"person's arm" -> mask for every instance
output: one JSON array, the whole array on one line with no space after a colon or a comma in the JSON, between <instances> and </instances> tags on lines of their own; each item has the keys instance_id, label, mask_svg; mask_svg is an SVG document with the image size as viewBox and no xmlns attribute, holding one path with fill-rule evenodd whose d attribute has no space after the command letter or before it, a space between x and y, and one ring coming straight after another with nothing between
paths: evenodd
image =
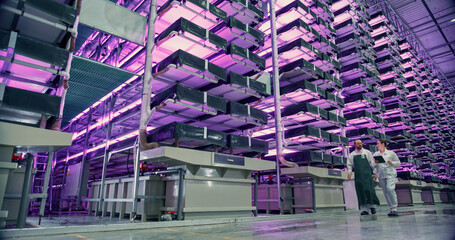
<instances>
[{"instance_id":1,"label":"person's arm","mask_svg":"<svg viewBox=\"0 0 455 240\"><path fill-rule=\"evenodd\" d=\"M370 151L367 151L366 155L371 167L374 174L376 173L376 164L372 154Z\"/></svg>"},{"instance_id":2,"label":"person's arm","mask_svg":"<svg viewBox=\"0 0 455 240\"><path fill-rule=\"evenodd\" d=\"M352 154L349 154L348 158L347 159L347 165L348 173L347 178L350 179L351 179L352 173L353 158Z\"/></svg>"},{"instance_id":3,"label":"person's arm","mask_svg":"<svg viewBox=\"0 0 455 240\"><path fill-rule=\"evenodd\" d=\"M351 155L350 153L347 159L347 167L348 173L352 173L353 159L352 153Z\"/></svg>"},{"instance_id":4,"label":"person's arm","mask_svg":"<svg viewBox=\"0 0 455 240\"><path fill-rule=\"evenodd\" d=\"M377 164L376 164L372 154L371 151L367 151L367 158L369 162L372 169L373 175L372 175L374 180L378 179L377 178L376 171L377 173Z\"/></svg>"},{"instance_id":5,"label":"person's arm","mask_svg":"<svg viewBox=\"0 0 455 240\"><path fill-rule=\"evenodd\" d=\"M391 151L390 150L391 154L389 161L387 161L388 164L396 168L400 167L401 163L398 157L395 152Z\"/></svg>"}]
</instances>

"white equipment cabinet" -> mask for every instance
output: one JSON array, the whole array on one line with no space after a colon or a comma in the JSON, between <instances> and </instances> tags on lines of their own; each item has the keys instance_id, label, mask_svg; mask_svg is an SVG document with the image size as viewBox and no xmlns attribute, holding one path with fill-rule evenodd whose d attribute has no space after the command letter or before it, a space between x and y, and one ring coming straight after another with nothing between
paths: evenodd
<instances>
[{"instance_id":1,"label":"white equipment cabinet","mask_svg":"<svg viewBox=\"0 0 455 240\"><path fill-rule=\"evenodd\" d=\"M169 147L161 147L159 148L141 152L140 160L149 162L154 165L161 165L171 169L184 168L185 172L183 179L183 214L185 220L194 219L198 219L232 217L247 217L252 215L252 211L256 209L252 204L252 185L254 181L251 177L251 171L257 171L275 169L275 162L245 157L188 149ZM165 203L161 210L165 212L177 210L178 186L178 174L173 175L168 175L165 179L166 192Z\"/></svg>"}]
</instances>

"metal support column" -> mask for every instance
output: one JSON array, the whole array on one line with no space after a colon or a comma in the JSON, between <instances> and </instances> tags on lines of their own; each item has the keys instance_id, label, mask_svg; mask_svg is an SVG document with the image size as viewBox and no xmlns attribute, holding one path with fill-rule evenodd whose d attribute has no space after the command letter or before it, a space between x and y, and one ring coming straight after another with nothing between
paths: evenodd
<instances>
[{"instance_id":1,"label":"metal support column","mask_svg":"<svg viewBox=\"0 0 455 240\"><path fill-rule=\"evenodd\" d=\"M148 29L147 37L146 50L145 69L143 81L142 98L141 110L141 114L139 126L139 134L141 134L141 131L146 131L147 125L151 117L151 112L150 105L152 88L151 83L153 77L151 73L152 69L152 52L155 46L155 23L157 16L157 0L150 0L150 9ZM140 161L140 149L139 138L138 136L136 145L137 147L134 152L136 154L134 158L134 165L133 198L133 206L131 222L135 219L137 214L138 196L139 175Z\"/></svg>"},{"instance_id":2,"label":"metal support column","mask_svg":"<svg viewBox=\"0 0 455 240\"><path fill-rule=\"evenodd\" d=\"M37 225L40 225L41 221L41 219L44 215L45 208L47 199L48 199L48 190L50 178L50 174L51 172L54 153L53 151L52 151L48 153L48 160L46 166L45 174L44 179L42 194L43 194L43 198L41 198L40 208L39 213L39 224Z\"/></svg>"},{"instance_id":3,"label":"metal support column","mask_svg":"<svg viewBox=\"0 0 455 240\"><path fill-rule=\"evenodd\" d=\"M254 205L256 209L254 210L253 214L256 218L258 215L258 175L256 174L254 174L255 183L254 184Z\"/></svg>"},{"instance_id":4,"label":"metal support column","mask_svg":"<svg viewBox=\"0 0 455 240\"><path fill-rule=\"evenodd\" d=\"M107 165L110 159L111 155L110 151L109 150L109 141L111 137L113 124L112 119L113 112L116 100L116 96L114 95L109 99L111 100L108 113L108 119L109 119L107 127L106 142L104 154L102 173L101 183L99 195L99 202L97 211L95 215L101 214L104 204L105 185L106 171Z\"/></svg>"},{"instance_id":5,"label":"metal support column","mask_svg":"<svg viewBox=\"0 0 455 240\"><path fill-rule=\"evenodd\" d=\"M84 183L84 179L82 176L85 174L83 174L86 169L87 153L90 136L90 132L89 134L91 123L92 117L92 113L93 109L91 107L88 112L87 122L85 138L84 145L84 150L82 158L82 162L80 170L80 177L78 185L77 202L76 207L78 210L81 204L82 192L81 190Z\"/></svg>"},{"instance_id":6,"label":"metal support column","mask_svg":"<svg viewBox=\"0 0 455 240\"><path fill-rule=\"evenodd\" d=\"M143 81L142 97L140 122L139 129L141 131L145 131L149 120L150 120L152 112L150 108L151 95L152 91L152 87L151 83L153 78L152 71L152 57L153 57L152 53L155 46L155 22L157 18L157 0L151 0L150 5L150 9L148 29L147 37L146 50L145 69Z\"/></svg>"},{"instance_id":7,"label":"metal support column","mask_svg":"<svg viewBox=\"0 0 455 240\"><path fill-rule=\"evenodd\" d=\"M103 208L104 210L104 201L105 195L104 197L105 191L105 185L106 171L107 165L110 159L111 155L107 148L105 150L103 162L102 173L101 183L99 193L99 202L97 210L95 215L100 217L101 218L103 217L102 210Z\"/></svg>"},{"instance_id":8,"label":"metal support column","mask_svg":"<svg viewBox=\"0 0 455 240\"><path fill-rule=\"evenodd\" d=\"M34 159L34 155L33 154L29 154L27 155L26 164L26 168L25 172L23 185L21 199L19 207L18 219L17 224L17 228L23 228L25 227L26 219L28 213L29 197L30 187L32 179L32 172Z\"/></svg>"},{"instance_id":9,"label":"metal support column","mask_svg":"<svg viewBox=\"0 0 455 240\"><path fill-rule=\"evenodd\" d=\"M269 0L270 8L270 16L271 34L272 52L273 74L273 88L274 92L275 114L276 142L276 169L277 173L276 177L277 179L278 197L280 214L282 214L282 205L283 205L281 193L281 185L280 156L283 151L283 131L281 123L281 111L280 94L280 90L278 62L278 56L277 45L276 38L277 40L276 21L275 4L273 0Z\"/></svg>"},{"instance_id":10,"label":"metal support column","mask_svg":"<svg viewBox=\"0 0 455 240\"><path fill-rule=\"evenodd\" d=\"M53 124L52 129L56 130L60 130L62 121L67 92L68 86L69 88L68 82L70 77L69 74L71 69L71 65L74 57L73 53L75 48L77 35L78 35L79 16L81 8L81 4L82 0L78 0L73 3L73 7L78 10L77 11L76 17L74 22L72 28L66 30L71 33L71 37L69 38L65 49L69 51L69 53L66 67L65 67L63 72L64 76L60 78L59 84L56 95L61 97L59 112L56 122Z\"/></svg>"},{"instance_id":11,"label":"metal support column","mask_svg":"<svg viewBox=\"0 0 455 240\"><path fill-rule=\"evenodd\" d=\"M50 171L49 186L48 192L49 210L49 218L51 215L53 210L52 206L53 200L53 187L54 167L53 163L52 161L51 173Z\"/></svg>"},{"instance_id":12,"label":"metal support column","mask_svg":"<svg viewBox=\"0 0 455 240\"><path fill-rule=\"evenodd\" d=\"M139 143L140 142L136 141L134 151L133 149L134 157L134 171L133 190L133 201L132 216L130 220L133 222L135 219L137 215L138 201L138 188L139 184L140 164L140 148Z\"/></svg>"},{"instance_id":13,"label":"metal support column","mask_svg":"<svg viewBox=\"0 0 455 240\"><path fill-rule=\"evenodd\" d=\"M177 220L182 220L183 218L183 198L184 180L184 170L181 168L178 169L179 178L178 193L177 212Z\"/></svg>"},{"instance_id":14,"label":"metal support column","mask_svg":"<svg viewBox=\"0 0 455 240\"><path fill-rule=\"evenodd\" d=\"M311 180L312 190L312 199L313 211L316 212L316 198L315 193L316 195L315 187L314 178L308 178Z\"/></svg>"},{"instance_id":15,"label":"metal support column","mask_svg":"<svg viewBox=\"0 0 455 240\"><path fill-rule=\"evenodd\" d=\"M67 148L66 153L66 160L64 164L64 170L62 182L62 186L64 186L65 186L66 182L66 178L68 170L68 164L69 152L69 148ZM63 194L63 187L62 187L60 193L59 206L58 210L58 214L60 217L62 207L63 199L62 192Z\"/></svg>"}]
</instances>

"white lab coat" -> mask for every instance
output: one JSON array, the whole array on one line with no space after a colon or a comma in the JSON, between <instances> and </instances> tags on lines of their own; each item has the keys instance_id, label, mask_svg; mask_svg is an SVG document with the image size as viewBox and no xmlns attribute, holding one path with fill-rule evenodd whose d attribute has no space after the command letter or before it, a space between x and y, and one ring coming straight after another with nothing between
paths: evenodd
<instances>
[{"instance_id":1,"label":"white lab coat","mask_svg":"<svg viewBox=\"0 0 455 240\"><path fill-rule=\"evenodd\" d=\"M376 172L377 176L379 179L390 178L395 178L397 177L397 173L396 168L398 168L399 167L401 163L398 157L395 152L386 149L383 154L382 154L378 151L373 154L373 156L382 156L384 159L386 163L380 163L376 164ZM390 165L386 162L390 161L388 160L392 161L392 165Z\"/></svg>"}]
</instances>

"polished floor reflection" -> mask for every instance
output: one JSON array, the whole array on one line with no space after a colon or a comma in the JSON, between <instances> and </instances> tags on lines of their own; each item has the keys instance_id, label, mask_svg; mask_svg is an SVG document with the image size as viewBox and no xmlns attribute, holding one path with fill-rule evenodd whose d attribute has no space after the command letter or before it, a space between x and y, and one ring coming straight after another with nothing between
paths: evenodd
<instances>
[{"instance_id":1,"label":"polished floor reflection","mask_svg":"<svg viewBox=\"0 0 455 240\"><path fill-rule=\"evenodd\" d=\"M455 205L437 205L430 206L399 208L399 217L388 217L386 209L381 210L375 215L360 216L359 212L355 211L331 213L321 213L276 217L272 220L266 216L235 223L206 225L197 225L182 227L166 227L143 230L113 231L108 232L86 233L81 232L76 234L56 235L37 237L24 237L15 239L80 239L183 239L284 239L288 240L299 239L408 239L416 240L421 239L455 240ZM80 225L82 217L78 220L74 219ZM69 224L67 218L65 224Z\"/></svg>"}]
</instances>

